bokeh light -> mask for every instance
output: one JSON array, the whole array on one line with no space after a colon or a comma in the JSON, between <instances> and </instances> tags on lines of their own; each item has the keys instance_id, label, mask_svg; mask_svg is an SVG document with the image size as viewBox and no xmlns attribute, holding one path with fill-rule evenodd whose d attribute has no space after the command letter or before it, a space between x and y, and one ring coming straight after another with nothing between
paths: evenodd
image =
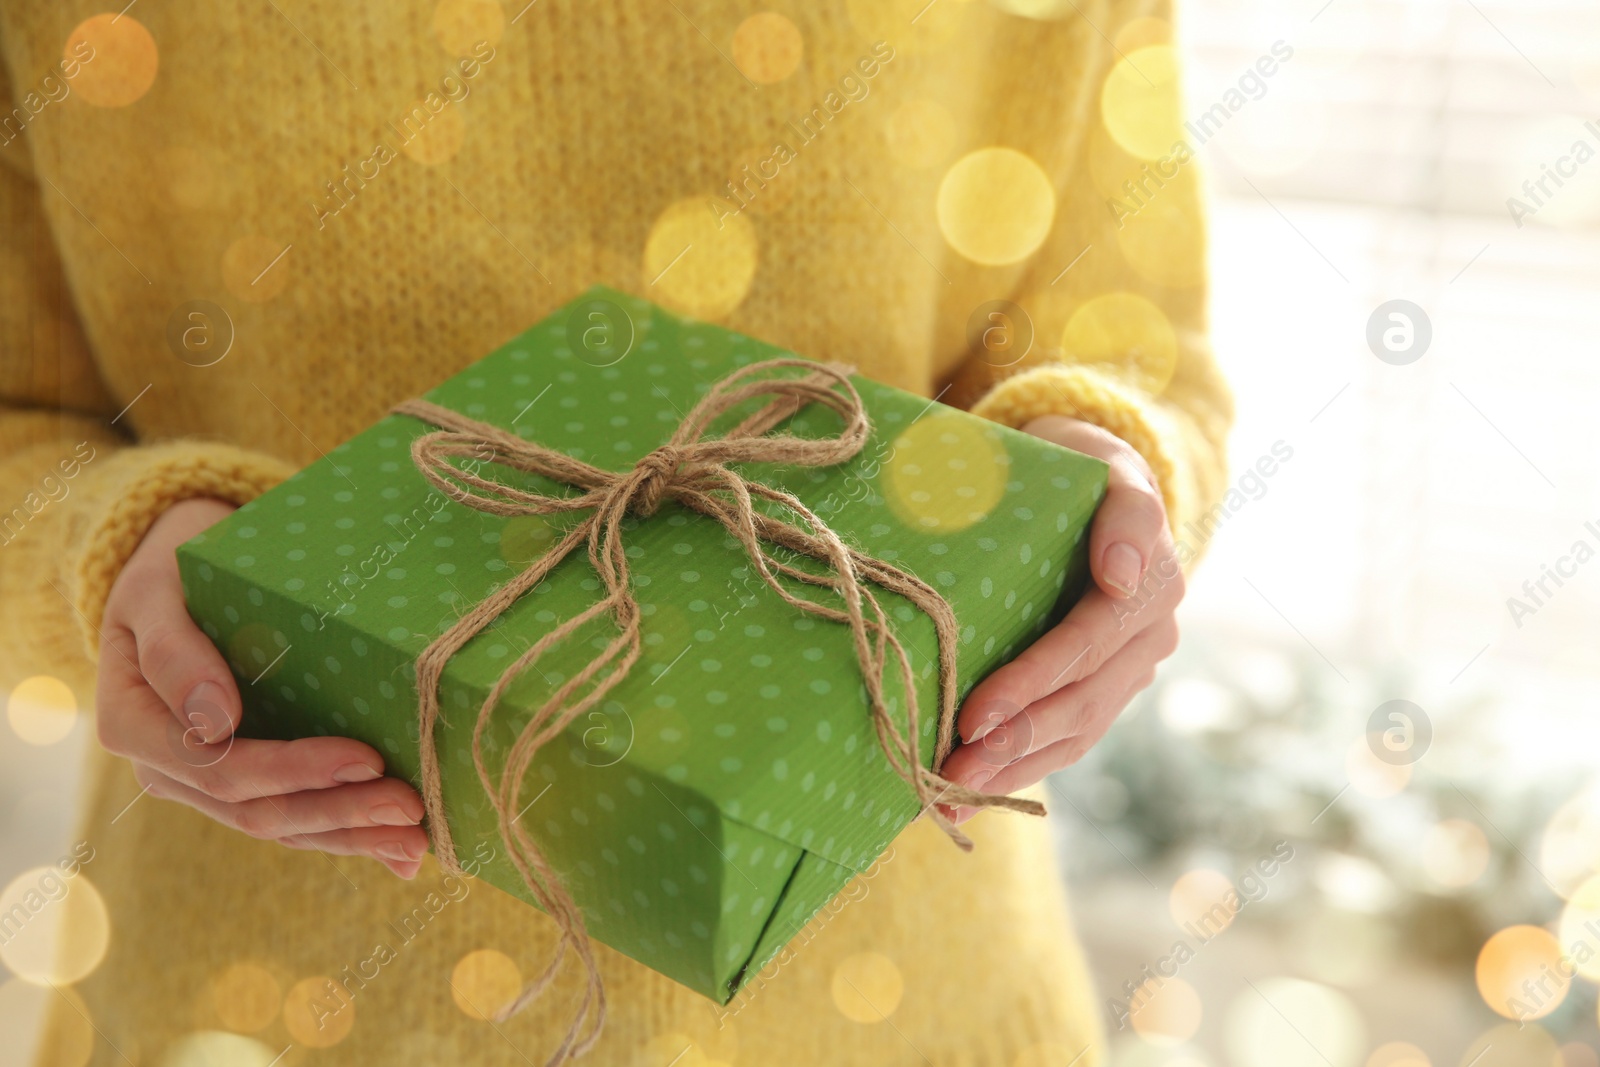
<instances>
[{"instance_id":1,"label":"bokeh light","mask_svg":"<svg viewBox=\"0 0 1600 1067\"><path fill-rule=\"evenodd\" d=\"M96 107L125 107L141 99L153 85L159 69L159 50L149 30L133 16L126 14L103 13L88 18L75 28L63 48L63 62L78 63L78 73L73 82L74 96ZM78 58L85 55L92 56L86 60Z\"/></svg>"},{"instance_id":2,"label":"bokeh light","mask_svg":"<svg viewBox=\"0 0 1600 1067\"><path fill-rule=\"evenodd\" d=\"M1164 18L1153 16L1140 16L1129 20L1116 33L1113 39L1114 50L1123 55L1156 45L1170 45L1173 40L1173 30L1171 22Z\"/></svg>"},{"instance_id":3,"label":"bokeh light","mask_svg":"<svg viewBox=\"0 0 1600 1067\"><path fill-rule=\"evenodd\" d=\"M1396 765L1382 761L1374 752L1367 736L1363 735L1353 740L1346 752L1345 767L1351 790L1358 794L1377 799L1391 797L1403 791L1411 780L1412 768L1409 764Z\"/></svg>"},{"instance_id":4,"label":"bokeh light","mask_svg":"<svg viewBox=\"0 0 1600 1067\"><path fill-rule=\"evenodd\" d=\"M275 1050L258 1040L225 1031L201 1030L184 1036L168 1047L156 1061L156 1067L271 1067L280 1060L282 1049Z\"/></svg>"},{"instance_id":5,"label":"bokeh light","mask_svg":"<svg viewBox=\"0 0 1600 1067\"><path fill-rule=\"evenodd\" d=\"M1559 925L1558 944L1561 951L1570 959L1578 974L1591 981L1600 982L1600 875L1589 879L1574 892L1562 912Z\"/></svg>"},{"instance_id":6,"label":"bokeh light","mask_svg":"<svg viewBox=\"0 0 1600 1067\"><path fill-rule=\"evenodd\" d=\"M477 1020L493 1019L516 999L522 990L522 976L515 962L501 952L491 949L482 949L465 954L454 966L450 980L452 996L458 1009L469 1018Z\"/></svg>"},{"instance_id":7,"label":"bokeh light","mask_svg":"<svg viewBox=\"0 0 1600 1067\"><path fill-rule=\"evenodd\" d=\"M1530 1024L1504 1023L1483 1033L1468 1046L1458 1061L1458 1067L1560 1067L1560 1051L1554 1038L1542 1027Z\"/></svg>"},{"instance_id":8,"label":"bokeh light","mask_svg":"<svg viewBox=\"0 0 1600 1067\"><path fill-rule=\"evenodd\" d=\"M891 455L883 465L880 488L894 514L910 526L928 532L950 532L963 530L986 517L1001 500L1008 477L1010 456L996 434L971 419L952 413L932 413L912 423L895 438Z\"/></svg>"},{"instance_id":9,"label":"bokeh light","mask_svg":"<svg viewBox=\"0 0 1600 1067\"><path fill-rule=\"evenodd\" d=\"M1238 994L1228 1009L1225 1040L1236 1067L1359 1067L1366 1047L1365 1025L1359 1011L1347 996L1320 984L1284 977L1255 980Z\"/></svg>"},{"instance_id":10,"label":"bokeh light","mask_svg":"<svg viewBox=\"0 0 1600 1067\"><path fill-rule=\"evenodd\" d=\"M1489 938L1480 951L1476 966L1476 981L1483 1000L1493 1011L1508 1018L1520 1021L1542 1018L1556 1009L1566 997L1571 983L1571 963L1563 959L1557 938L1544 928L1519 924L1502 930Z\"/></svg>"},{"instance_id":11,"label":"bokeh light","mask_svg":"<svg viewBox=\"0 0 1600 1067\"><path fill-rule=\"evenodd\" d=\"M1567 898L1592 876L1600 872L1600 789L1591 783L1556 810L1546 825L1540 846L1539 868L1563 898Z\"/></svg>"},{"instance_id":12,"label":"bokeh light","mask_svg":"<svg viewBox=\"0 0 1600 1067\"><path fill-rule=\"evenodd\" d=\"M1365 1063L1365 1067L1432 1067L1430 1060L1424 1052L1414 1044L1400 1041L1386 1043L1374 1050Z\"/></svg>"},{"instance_id":13,"label":"bokeh light","mask_svg":"<svg viewBox=\"0 0 1600 1067\"><path fill-rule=\"evenodd\" d=\"M1123 217L1116 232L1117 246L1125 261L1144 279L1175 289L1202 285L1205 275L1205 228L1199 205L1199 192L1194 166L1184 166L1151 197L1127 206L1138 210Z\"/></svg>"},{"instance_id":14,"label":"bokeh light","mask_svg":"<svg viewBox=\"0 0 1600 1067\"><path fill-rule=\"evenodd\" d=\"M1176 50L1168 45L1153 45L1129 53L1115 64L1103 83L1100 101L1102 121L1114 140L1131 155L1142 160L1157 160L1170 154L1185 135L1180 101L1179 64Z\"/></svg>"},{"instance_id":15,"label":"bokeh light","mask_svg":"<svg viewBox=\"0 0 1600 1067\"><path fill-rule=\"evenodd\" d=\"M1011 148L991 146L968 153L949 168L940 184L936 206L938 222L945 239L958 253L979 264L994 266L1015 263L1034 253L1046 239L1055 218L1056 202L1054 189L1044 169L1030 156Z\"/></svg>"},{"instance_id":16,"label":"bokeh light","mask_svg":"<svg viewBox=\"0 0 1600 1067\"><path fill-rule=\"evenodd\" d=\"M41 1056L36 1061L55 1067L82 1067L90 1061L94 1050L95 1034L89 1009L75 990L59 986L54 990L17 978L11 978L0 985L0 1035L25 1035L45 1020L44 1030L40 1035ZM51 1011L63 997L69 1002L70 1009L62 1011ZM14 1045L0 1053L0 1062L11 1062L4 1057L15 1050Z\"/></svg>"},{"instance_id":17,"label":"bokeh light","mask_svg":"<svg viewBox=\"0 0 1600 1067\"><path fill-rule=\"evenodd\" d=\"M833 1001L840 1012L847 1018L859 1023L875 1023L888 1019L899 1006L904 992L904 982L900 970L893 961L880 953L866 952L847 957L834 970L831 985Z\"/></svg>"},{"instance_id":18,"label":"bokeh light","mask_svg":"<svg viewBox=\"0 0 1600 1067\"><path fill-rule=\"evenodd\" d=\"M505 27L505 17L501 5L495 0L441 0L434 12L432 23L433 31L441 46L452 56L467 57L480 42L493 46L499 43Z\"/></svg>"},{"instance_id":19,"label":"bokeh light","mask_svg":"<svg viewBox=\"0 0 1600 1067\"><path fill-rule=\"evenodd\" d=\"M1130 1002L1129 1023L1135 1031L1148 1041L1164 1045L1179 1045L1193 1037L1202 1022L1203 1008L1199 993L1191 984L1180 978L1156 978L1143 983Z\"/></svg>"},{"instance_id":20,"label":"bokeh light","mask_svg":"<svg viewBox=\"0 0 1600 1067\"><path fill-rule=\"evenodd\" d=\"M1130 292L1116 292L1095 297L1082 304L1073 314L1064 330L1061 342L1064 356L1069 361L1092 365L1113 376L1130 379L1130 383L1152 394L1159 394L1169 383L1177 365L1178 347L1176 333L1162 310L1148 299Z\"/></svg>"},{"instance_id":21,"label":"bokeh light","mask_svg":"<svg viewBox=\"0 0 1600 1067\"><path fill-rule=\"evenodd\" d=\"M279 983L272 973L255 963L240 962L228 966L214 976L209 985L212 1003L223 1026L230 1030L245 1033L255 1033L264 1029L277 1018L283 999L283 992Z\"/></svg>"},{"instance_id":22,"label":"bokeh light","mask_svg":"<svg viewBox=\"0 0 1600 1067\"><path fill-rule=\"evenodd\" d=\"M885 130L889 152L898 163L912 169L924 169L944 161L954 147L956 137L954 117L946 107L930 99L912 99L902 103L891 113Z\"/></svg>"},{"instance_id":23,"label":"bokeh light","mask_svg":"<svg viewBox=\"0 0 1600 1067\"><path fill-rule=\"evenodd\" d=\"M250 233L233 241L223 254L221 265L224 284L233 295L249 303L266 303L281 293L290 281L292 251L288 251L290 242Z\"/></svg>"},{"instance_id":24,"label":"bokeh light","mask_svg":"<svg viewBox=\"0 0 1600 1067\"><path fill-rule=\"evenodd\" d=\"M692 198L674 202L657 218L646 241L642 259L642 294L688 316L701 319L720 319L735 309L748 293L758 265L760 247L753 227L743 214L714 214L706 198Z\"/></svg>"},{"instance_id":25,"label":"bokeh light","mask_svg":"<svg viewBox=\"0 0 1600 1067\"><path fill-rule=\"evenodd\" d=\"M409 159L420 164L432 166L444 163L455 157L464 144L466 129L461 109L458 105L448 104L434 114L423 101L414 101L403 114L400 127L410 139L402 141L401 150ZM423 124L411 116L428 115L427 121Z\"/></svg>"},{"instance_id":26,"label":"bokeh light","mask_svg":"<svg viewBox=\"0 0 1600 1067\"><path fill-rule=\"evenodd\" d=\"M344 1040L352 1030L356 1017L356 1008L352 995L341 985L325 975L304 978L290 988L282 1005L283 1022L293 1040L308 1048L329 1048Z\"/></svg>"},{"instance_id":27,"label":"bokeh light","mask_svg":"<svg viewBox=\"0 0 1600 1067\"><path fill-rule=\"evenodd\" d=\"M1450 890L1462 888L1475 882L1487 869L1490 857L1489 843L1486 835L1476 824L1462 819L1446 819L1439 822L1429 829L1423 841L1420 855L1423 869L1430 881L1437 887Z\"/></svg>"},{"instance_id":28,"label":"bokeh light","mask_svg":"<svg viewBox=\"0 0 1600 1067\"><path fill-rule=\"evenodd\" d=\"M50 675L36 675L24 679L12 689L6 704L6 715L11 728L22 741L43 747L54 744L68 736L77 721L77 703L74 693L66 683Z\"/></svg>"},{"instance_id":29,"label":"bokeh light","mask_svg":"<svg viewBox=\"0 0 1600 1067\"><path fill-rule=\"evenodd\" d=\"M36 867L18 874L0 893L0 915L6 916L7 938L0 942L0 960L19 977L42 985L75 983L93 972L104 958L110 940L110 919L101 895L81 870L69 879L58 867Z\"/></svg>"},{"instance_id":30,"label":"bokeh light","mask_svg":"<svg viewBox=\"0 0 1600 1067\"><path fill-rule=\"evenodd\" d=\"M790 19L776 12L766 11L749 16L739 24L733 35L731 51L733 61L749 80L762 84L774 84L787 78L797 69L803 57L804 41L800 31Z\"/></svg>"},{"instance_id":31,"label":"bokeh light","mask_svg":"<svg viewBox=\"0 0 1600 1067\"><path fill-rule=\"evenodd\" d=\"M1197 931L1200 936L1210 937L1231 925L1239 909L1239 898L1233 882L1223 873L1209 868L1196 868L1185 873L1176 880L1169 894L1169 912L1174 922L1185 931Z\"/></svg>"}]
</instances>

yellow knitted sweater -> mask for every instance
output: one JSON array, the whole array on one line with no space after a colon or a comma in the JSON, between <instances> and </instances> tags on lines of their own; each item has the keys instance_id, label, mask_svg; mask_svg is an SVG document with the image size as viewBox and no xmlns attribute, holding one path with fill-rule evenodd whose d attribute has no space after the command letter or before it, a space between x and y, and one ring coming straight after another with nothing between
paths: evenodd
<instances>
[{"instance_id":1,"label":"yellow knitted sweater","mask_svg":"<svg viewBox=\"0 0 1600 1067\"><path fill-rule=\"evenodd\" d=\"M1056 412L1103 424L1138 448L1159 475L1175 527L1219 495L1230 402L1204 344L1203 240L1193 168L1167 160L1178 128L1166 0L773 0L769 9L721 0L397 0L370 6L306 0L196 5L14 0L0 14L0 410L0 692L28 675L54 675L91 708L96 632L109 586L155 516L175 501L204 494L242 503L594 284L601 282L1012 424ZM82 832L95 851L83 872L108 905L110 947L99 967L56 999L41 1063L103 1064L243 1063L542 1063L570 1010L576 973L520 1016L499 1025L471 1017L462 987L536 974L552 944L547 918L483 885L456 900L431 864L409 884L364 861L297 852L245 838L174 804L142 798L126 764L95 753ZM1103 1035L1042 822L984 814L964 856L924 822L907 830L880 872L808 929L794 960L720 1022L707 1001L602 948L612 1013L592 1063L690 1067L703 1064L1097 1065ZM308 1030L299 997L370 953L396 917L442 901L432 925L362 990L343 1028Z\"/></svg>"}]
</instances>

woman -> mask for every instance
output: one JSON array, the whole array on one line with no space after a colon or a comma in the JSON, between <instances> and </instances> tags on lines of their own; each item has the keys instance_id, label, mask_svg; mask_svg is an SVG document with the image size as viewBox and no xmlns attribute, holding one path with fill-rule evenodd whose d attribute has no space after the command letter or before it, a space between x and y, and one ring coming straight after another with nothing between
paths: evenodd
<instances>
[{"instance_id":1,"label":"woman","mask_svg":"<svg viewBox=\"0 0 1600 1067\"><path fill-rule=\"evenodd\" d=\"M1202 251L1193 174L1143 149L1175 117L1164 2L783 4L764 13L733 5L418 0L359 11L309 0L236 10L145 5L83 18L45 0L21 0L0 13L9 92L0 185L5 370L0 499L29 502L5 525L3 683L47 672L96 697L99 739L83 833L95 851L84 871L108 902L112 943L99 968L56 1001L40 1063L54 1063L91 1018L99 1062L293 1062L321 1047L328 1062L542 1062L557 1046L579 985L570 962L553 990L508 1022L483 1021L495 998L541 968L553 941L549 919L485 886L456 894L426 854L419 799L370 748L352 740L232 741L223 775L213 765L239 715L236 684L223 659L186 617L172 548L597 281L813 356L823 357L1108 460L1112 486L1090 537L1095 586L1064 622L969 696L958 723L967 741L1005 723L1010 746L967 744L945 766L950 777L1000 793L1028 788L1083 755L1177 642L1172 610L1183 593L1171 535L1218 493L1230 404L1204 343ZM1102 1032L1042 821L985 812L969 825L978 848L962 855L925 819L911 825L869 887L817 929L793 962L730 1015L615 953L600 949L611 1014L591 1063L1100 1064ZM316 1010L325 979L369 955L388 923L431 896L449 909L335 1013ZM34 509L38 478L74 458L69 492Z\"/></svg>"}]
</instances>

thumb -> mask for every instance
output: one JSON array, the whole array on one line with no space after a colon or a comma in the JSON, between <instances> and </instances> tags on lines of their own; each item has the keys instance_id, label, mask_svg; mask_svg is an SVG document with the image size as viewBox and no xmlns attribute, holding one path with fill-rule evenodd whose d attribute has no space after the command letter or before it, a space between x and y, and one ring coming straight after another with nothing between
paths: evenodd
<instances>
[{"instance_id":1,"label":"thumb","mask_svg":"<svg viewBox=\"0 0 1600 1067\"><path fill-rule=\"evenodd\" d=\"M1109 596L1123 600L1134 595L1156 551L1167 524L1164 506L1159 492L1140 468L1126 456L1116 456L1110 460L1107 492L1091 526L1089 551L1091 572L1097 585Z\"/></svg>"},{"instance_id":2,"label":"thumb","mask_svg":"<svg viewBox=\"0 0 1600 1067\"><path fill-rule=\"evenodd\" d=\"M190 735L209 745L229 737L239 723L243 706L230 668L221 653L191 619L183 599L175 552L176 546L225 516L232 508L214 501L193 501L173 506L150 530L133 555L118 582L123 621L134 637L138 667L149 685Z\"/></svg>"}]
</instances>

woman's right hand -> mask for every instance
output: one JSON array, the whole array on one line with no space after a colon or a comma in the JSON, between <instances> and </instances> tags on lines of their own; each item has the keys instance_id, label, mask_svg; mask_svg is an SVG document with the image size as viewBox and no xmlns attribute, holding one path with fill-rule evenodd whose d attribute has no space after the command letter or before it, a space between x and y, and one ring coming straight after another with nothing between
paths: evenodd
<instances>
[{"instance_id":1,"label":"woman's right hand","mask_svg":"<svg viewBox=\"0 0 1600 1067\"><path fill-rule=\"evenodd\" d=\"M154 523L114 583L107 602L101 637L97 699L99 740L107 751L130 759L140 784L155 797L178 801L255 838L276 840L288 847L373 856L402 878L414 878L428 843L420 824L424 808L416 791L404 780L383 777L384 761L374 748L353 739L329 736L283 741L234 738L241 715L240 694L224 657L192 621L182 596L175 547L230 514L234 506L210 498L175 503Z\"/></svg>"}]
</instances>

